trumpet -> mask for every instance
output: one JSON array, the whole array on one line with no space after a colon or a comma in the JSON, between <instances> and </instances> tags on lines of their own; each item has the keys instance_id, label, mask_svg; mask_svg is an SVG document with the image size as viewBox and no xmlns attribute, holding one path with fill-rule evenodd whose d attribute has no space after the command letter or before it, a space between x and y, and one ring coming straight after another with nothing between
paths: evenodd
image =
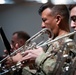
<instances>
[{"instance_id":1,"label":"trumpet","mask_svg":"<svg viewBox=\"0 0 76 75\"><path fill-rule=\"evenodd\" d=\"M70 40L66 40L65 44L62 45L64 46L62 46L60 51L57 52L59 53L58 56L60 56L61 54L61 58L59 59L62 59L62 62L61 60L57 60L59 61L57 66L57 67L54 68L58 68L58 65L59 65L59 68L64 68L62 69L65 70L65 68L70 67L66 64L68 66L63 67L63 65L65 65L63 60L64 60L65 59L69 57L70 59L70 56L67 54L62 55L63 51L65 50L63 48L68 45L65 45L70 42L72 42L71 38ZM47 41L39 45L35 45L39 47L36 48L41 47L48 45L51 45L52 43L57 41L66 37L69 37L75 34L76 32L76 31L69 33L61 37L59 37L53 40L51 39L52 40L47 40ZM14 66L11 67L13 68L11 69L16 70L21 68L21 64L23 63L19 62ZM49 55L47 57L53 56L57 53L51 53L53 52L49 53L51 54L47 53ZM59 72L55 75L59 75L60 72ZM60 71L61 69L58 70ZM60 63L60 65L58 64ZM35 47L34 46L34 48L35 48ZM61 52L61 50L62 50L62 51ZM71 59L72 59L73 58L71 58ZM71 61L71 63L72 63L72 62ZM62 63L62 64L61 65L61 63ZM10 70L9 69L9 71L10 71ZM55 71L55 73L56 73L56 72Z\"/></svg>"},{"instance_id":2,"label":"trumpet","mask_svg":"<svg viewBox=\"0 0 76 75\"><path fill-rule=\"evenodd\" d=\"M48 40L45 42L39 45L37 45L38 47L36 48L41 47L48 45L52 45L52 43L57 41L66 37L69 37L75 34L76 32L76 31L69 33L61 37L59 37L53 40L54 39ZM18 69L21 68L20 64L21 66L21 62L18 62L15 66L12 67L15 67L16 66ZM56 53L50 53L52 54L48 54L48 57L54 55ZM66 43L73 41L74 40L69 39L71 40L66 40ZM64 57L65 57L65 56L64 55Z\"/></svg>"},{"instance_id":3,"label":"trumpet","mask_svg":"<svg viewBox=\"0 0 76 75\"><path fill-rule=\"evenodd\" d=\"M44 36L46 34L46 35L49 35L53 37L50 38L51 41L53 38L54 35L53 35L52 31L49 29L48 28L45 28L40 31L34 35L32 37L25 42L25 44L19 48L18 49L14 50L14 52L11 53L10 55L9 55L0 61L1 64L3 61L5 61L9 56L12 56L15 55L17 53L22 51L24 51L29 49L32 49L32 48L36 47L36 44L38 46L40 45L43 43L48 39ZM39 40L38 39L39 37L41 37L41 39L40 42L38 43ZM35 42L35 40L38 40L38 41ZM43 40L41 41L41 40Z\"/></svg>"},{"instance_id":4,"label":"trumpet","mask_svg":"<svg viewBox=\"0 0 76 75\"><path fill-rule=\"evenodd\" d=\"M34 35L29 39L25 42L25 44L16 50L13 51L15 52L13 52L9 55L8 55L3 59L0 61L0 69L1 67L4 71L5 67L5 66L2 67L1 65L7 58L15 55L16 55L19 51L22 55L26 49L27 50L35 48L38 46L39 46L45 42L46 42L49 36L51 36L51 38L49 40L51 41L52 40L54 36L51 30L47 28L45 28L43 29ZM12 69L12 70L16 67L11 66L13 67L11 67ZM6 70L8 72L10 70ZM6 73L5 71L3 72ZM1 74L3 74L2 72Z\"/></svg>"},{"instance_id":5,"label":"trumpet","mask_svg":"<svg viewBox=\"0 0 76 75\"><path fill-rule=\"evenodd\" d=\"M50 45L54 42L63 38L72 36L73 35L76 33L76 31L69 33L61 37L57 38L53 40L52 40L54 37L54 35L50 29L45 28L43 29L36 34L26 41L25 45L24 45L13 52L10 56L12 56L17 53L17 52L21 50L21 54L22 53L26 50L32 49L38 47L42 47L47 45L50 44ZM51 35L51 38L45 41L43 41L45 40L41 41L38 43L34 42L36 39L42 36L44 35L42 34L44 34L47 33L50 37ZM21 63L20 62L15 65L11 67L12 68L6 71L14 70L13 71L18 69L21 68ZM9 54L7 57L0 61L0 63L1 63L9 57ZM44 37L42 38L44 39ZM5 73L5 72L4 71L4 73Z\"/></svg>"}]
</instances>

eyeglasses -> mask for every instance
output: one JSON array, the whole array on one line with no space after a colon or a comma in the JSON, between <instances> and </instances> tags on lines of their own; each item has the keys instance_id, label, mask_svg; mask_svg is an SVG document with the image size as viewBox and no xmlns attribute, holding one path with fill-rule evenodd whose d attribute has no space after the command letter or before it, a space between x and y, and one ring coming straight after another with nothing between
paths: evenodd
<instances>
[{"instance_id":1,"label":"eyeglasses","mask_svg":"<svg viewBox=\"0 0 76 75\"><path fill-rule=\"evenodd\" d=\"M74 15L75 16L71 16L71 20L75 22L76 22L76 16Z\"/></svg>"}]
</instances>

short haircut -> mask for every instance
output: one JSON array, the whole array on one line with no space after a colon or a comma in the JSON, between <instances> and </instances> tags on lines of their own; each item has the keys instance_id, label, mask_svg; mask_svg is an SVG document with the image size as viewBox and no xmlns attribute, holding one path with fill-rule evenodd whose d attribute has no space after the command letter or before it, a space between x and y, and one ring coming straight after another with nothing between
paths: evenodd
<instances>
[{"instance_id":1,"label":"short haircut","mask_svg":"<svg viewBox=\"0 0 76 75\"><path fill-rule=\"evenodd\" d=\"M70 10L74 7L76 7L76 4L73 4L69 6L69 10Z\"/></svg>"},{"instance_id":2,"label":"short haircut","mask_svg":"<svg viewBox=\"0 0 76 75\"><path fill-rule=\"evenodd\" d=\"M54 5L49 3L44 3L46 4L42 4L38 11L39 15L41 15L43 11L47 8L51 8L52 9Z\"/></svg>"},{"instance_id":3,"label":"short haircut","mask_svg":"<svg viewBox=\"0 0 76 75\"><path fill-rule=\"evenodd\" d=\"M47 8L50 8L52 10L52 14L53 16L59 14L62 16L63 16L63 18L67 21L69 21L69 11L66 5L54 5L50 3L46 3L44 4L40 7L38 13L39 11L39 15L41 15L43 11Z\"/></svg>"},{"instance_id":4,"label":"short haircut","mask_svg":"<svg viewBox=\"0 0 76 75\"><path fill-rule=\"evenodd\" d=\"M26 32L22 31L17 31L13 33L14 36L16 33L19 39L28 40L30 37Z\"/></svg>"}]
</instances>

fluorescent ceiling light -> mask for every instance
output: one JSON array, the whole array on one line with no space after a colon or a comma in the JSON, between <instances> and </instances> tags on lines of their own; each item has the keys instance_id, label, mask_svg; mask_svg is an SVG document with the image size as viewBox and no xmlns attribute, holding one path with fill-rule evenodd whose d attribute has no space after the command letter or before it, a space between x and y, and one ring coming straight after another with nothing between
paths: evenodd
<instances>
[{"instance_id":1,"label":"fluorescent ceiling light","mask_svg":"<svg viewBox=\"0 0 76 75\"><path fill-rule=\"evenodd\" d=\"M25 0L28 1L32 1L30 2L35 1L39 3L47 3L49 1L47 0Z\"/></svg>"},{"instance_id":2,"label":"fluorescent ceiling light","mask_svg":"<svg viewBox=\"0 0 76 75\"><path fill-rule=\"evenodd\" d=\"M0 4L5 4L5 0L0 0Z\"/></svg>"},{"instance_id":3,"label":"fluorescent ceiling light","mask_svg":"<svg viewBox=\"0 0 76 75\"><path fill-rule=\"evenodd\" d=\"M13 4L14 2L14 0L0 0L0 4Z\"/></svg>"},{"instance_id":4,"label":"fluorescent ceiling light","mask_svg":"<svg viewBox=\"0 0 76 75\"><path fill-rule=\"evenodd\" d=\"M47 0L36 0L37 2L42 3L47 3L49 1Z\"/></svg>"}]
</instances>

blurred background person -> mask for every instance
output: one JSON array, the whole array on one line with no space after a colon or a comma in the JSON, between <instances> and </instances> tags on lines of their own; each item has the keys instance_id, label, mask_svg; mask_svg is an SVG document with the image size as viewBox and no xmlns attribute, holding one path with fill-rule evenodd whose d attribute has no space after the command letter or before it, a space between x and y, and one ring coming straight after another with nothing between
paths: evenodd
<instances>
[{"instance_id":1,"label":"blurred background person","mask_svg":"<svg viewBox=\"0 0 76 75\"><path fill-rule=\"evenodd\" d=\"M70 24L71 28L73 28L75 32L76 30L76 4L72 4L69 6L70 14ZM76 64L75 66L76 61L76 57L75 55L74 62L72 70L73 73L71 74L76 75ZM76 50L75 48L75 52L76 54ZM76 36L76 33L75 34Z\"/></svg>"},{"instance_id":2,"label":"blurred background person","mask_svg":"<svg viewBox=\"0 0 76 75\"><path fill-rule=\"evenodd\" d=\"M71 6L70 4L69 10L70 8L70 12L71 24L71 29L72 27L75 31L76 29L76 4L72 4Z\"/></svg>"},{"instance_id":3,"label":"blurred background person","mask_svg":"<svg viewBox=\"0 0 76 75\"><path fill-rule=\"evenodd\" d=\"M13 52L22 46L26 44L25 43L30 37L26 32L22 31L17 31L12 34L11 45L11 54ZM22 70L21 68L18 72L17 70L14 72L12 72L12 75L21 75L22 74ZM8 58L6 62L7 66L5 67L10 67L8 66L12 65L11 59ZM8 53L7 50L4 50L4 52L7 56ZM16 60L19 60L21 58L19 57L18 56ZM7 72L7 74L8 74L8 73Z\"/></svg>"}]
</instances>

